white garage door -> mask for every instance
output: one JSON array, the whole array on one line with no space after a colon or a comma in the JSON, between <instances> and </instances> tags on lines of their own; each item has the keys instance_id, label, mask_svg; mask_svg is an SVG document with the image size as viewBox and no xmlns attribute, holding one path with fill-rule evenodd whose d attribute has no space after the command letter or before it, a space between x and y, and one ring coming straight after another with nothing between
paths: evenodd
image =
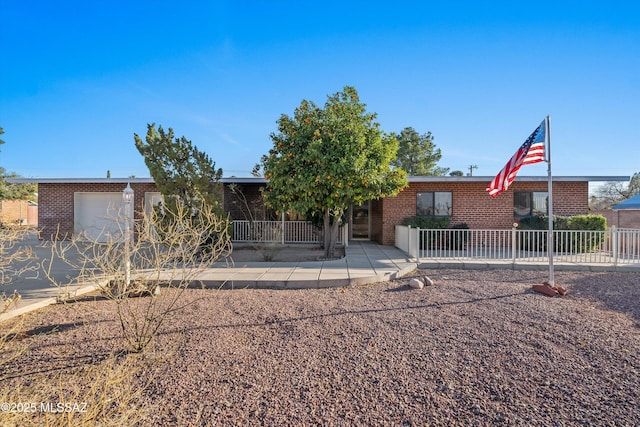
<instances>
[{"instance_id":1,"label":"white garage door","mask_svg":"<svg viewBox=\"0 0 640 427\"><path fill-rule=\"evenodd\" d=\"M102 242L109 242L120 241L123 237L125 229L125 215L123 207L122 192L104 193L105 192L95 193L76 192L74 195L74 233L76 237L81 239Z\"/></svg>"}]
</instances>

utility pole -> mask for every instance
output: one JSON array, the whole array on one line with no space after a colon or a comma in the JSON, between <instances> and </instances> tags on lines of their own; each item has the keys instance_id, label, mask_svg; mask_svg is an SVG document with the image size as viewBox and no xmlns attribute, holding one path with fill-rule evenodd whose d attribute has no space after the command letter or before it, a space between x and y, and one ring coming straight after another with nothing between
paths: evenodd
<instances>
[{"instance_id":1,"label":"utility pole","mask_svg":"<svg viewBox=\"0 0 640 427\"><path fill-rule=\"evenodd\" d=\"M472 176L473 175L473 171L474 169L478 169L478 166L476 165L469 165L469 171L468 176Z\"/></svg>"}]
</instances>

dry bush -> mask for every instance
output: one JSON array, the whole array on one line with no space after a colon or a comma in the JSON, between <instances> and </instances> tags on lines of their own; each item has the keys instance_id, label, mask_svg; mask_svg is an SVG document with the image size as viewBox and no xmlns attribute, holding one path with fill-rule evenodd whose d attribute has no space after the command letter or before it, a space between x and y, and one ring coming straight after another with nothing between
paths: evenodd
<instances>
[{"instance_id":1,"label":"dry bush","mask_svg":"<svg viewBox=\"0 0 640 427\"><path fill-rule=\"evenodd\" d=\"M140 384L137 378L145 362L139 355L130 354L126 356L113 355L95 365L86 365L51 376L42 376L29 381L23 381L16 387L5 388L0 394L0 401L10 403L2 412L2 426L131 426L141 424L153 408L140 404L145 386Z\"/></svg>"},{"instance_id":2,"label":"dry bush","mask_svg":"<svg viewBox=\"0 0 640 427\"><path fill-rule=\"evenodd\" d=\"M70 241L55 241L52 246L51 260L43 266L47 277L57 286L64 290L65 284L56 282L51 271L54 259L61 259L78 272L75 282L97 285L105 296L117 305L117 314L123 336L132 352L141 352L149 345L167 317L183 307L179 301L185 289L196 282L198 276L220 258L229 256L231 249L231 242L227 220L217 215L213 209L204 207L195 215L178 205L175 212L164 212L162 216L155 213L135 223L132 231L127 228L128 221L121 211L114 220L121 226L119 236L106 243L92 241L85 236L76 236ZM128 238L133 230L136 239ZM160 284L164 288L160 293Z\"/></svg>"},{"instance_id":3,"label":"dry bush","mask_svg":"<svg viewBox=\"0 0 640 427\"><path fill-rule=\"evenodd\" d=\"M5 313L14 304L20 299L20 295L15 291L9 295L4 292L3 286L10 283L19 276L29 271L33 272L37 270L37 266L33 252L29 246L20 246L19 242L25 238L30 231L24 228L3 226L0 225L0 314Z\"/></svg>"},{"instance_id":4,"label":"dry bush","mask_svg":"<svg viewBox=\"0 0 640 427\"><path fill-rule=\"evenodd\" d=\"M7 312L12 306L20 300L21 296L15 291L8 295L3 291L3 286L10 283L19 276L29 271L33 272L37 269L37 265L33 252L29 246L20 246L19 242L25 238L29 231L23 228L0 226L0 314ZM22 322L17 322L9 329L0 333L0 366L5 363L9 363L23 353L27 348L23 346L14 347L10 345L19 335L22 330Z\"/></svg>"}]
</instances>

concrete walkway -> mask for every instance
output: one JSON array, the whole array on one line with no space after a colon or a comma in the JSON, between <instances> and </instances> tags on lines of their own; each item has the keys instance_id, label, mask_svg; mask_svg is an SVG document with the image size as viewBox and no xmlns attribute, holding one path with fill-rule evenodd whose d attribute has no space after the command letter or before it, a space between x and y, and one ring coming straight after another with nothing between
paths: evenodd
<instances>
[{"instance_id":1,"label":"concrete walkway","mask_svg":"<svg viewBox=\"0 0 640 427\"><path fill-rule=\"evenodd\" d=\"M329 261L283 262L254 262L238 264L230 268L224 263L219 263L197 275L196 280L208 287L243 288L247 287L293 289L343 287L355 284L375 283L400 277L409 273L417 268L417 263L400 250L394 247L380 245L366 241L353 241L346 249L344 258ZM23 297L5 313L0 314L0 322L57 302L59 295L75 297L100 289L98 284L85 284L69 285L61 289L52 286L45 278L23 280L14 287ZM59 267L58 276L72 279L73 275ZM9 295L13 290L11 286L6 286L3 290Z\"/></svg>"}]
</instances>

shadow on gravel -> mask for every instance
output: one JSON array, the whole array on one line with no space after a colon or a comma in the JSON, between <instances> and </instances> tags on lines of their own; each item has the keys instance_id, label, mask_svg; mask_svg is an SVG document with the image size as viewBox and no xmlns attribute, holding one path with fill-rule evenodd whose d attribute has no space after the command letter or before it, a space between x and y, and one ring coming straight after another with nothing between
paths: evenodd
<instances>
[{"instance_id":1,"label":"shadow on gravel","mask_svg":"<svg viewBox=\"0 0 640 427\"><path fill-rule=\"evenodd\" d=\"M562 284L566 284L571 294L578 297L597 301L605 305L609 309L630 315L636 322L636 326L640 328L640 274L631 272L607 272L605 273L588 273Z\"/></svg>"},{"instance_id":2,"label":"shadow on gravel","mask_svg":"<svg viewBox=\"0 0 640 427\"><path fill-rule=\"evenodd\" d=\"M63 323L65 324L50 325L37 327L30 330L8 335L6 341L16 340L18 341L32 337L40 335L46 335L63 332L82 326L84 326L80 323Z\"/></svg>"},{"instance_id":3,"label":"shadow on gravel","mask_svg":"<svg viewBox=\"0 0 640 427\"><path fill-rule=\"evenodd\" d=\"M278 318L275 316L268 317L264 322L242 323L217 325L211 325L194 327L177 330L178 329L164 331L162 334L169 334L179 332L193 331L203 329L221 329L251 327L262 327L277 324L283 324L348 315L358 315L410 310L416 310L432 308L437 308L445 306L456 305L470 304L487 301L506 299L524 295L521 293L511 293L485 298L477 298L461 301L457 301L419 305L396 307L375 308L358 310L347 310L330 313L317 314L317 315L284 318Z\"/></svg>"},{"instance_id":4,"label":"shadow on gravel","mask_svg":"<svg viewBox=\"0 0 640 427\"><path fill-rule=\"evenodd\" d=\"M5 366L0 371L0 380L8 380L20 377L27 377L39 374L58 372L66 372L74 368L95 365L112 357L122 357L130 353L126 351L118 351L116 352L108 352L96 354L74 355L66 357L59 357L53 358L49 357L45 360L31 360L28 369L17 364Z\"/></svg>"}]
</instances>

